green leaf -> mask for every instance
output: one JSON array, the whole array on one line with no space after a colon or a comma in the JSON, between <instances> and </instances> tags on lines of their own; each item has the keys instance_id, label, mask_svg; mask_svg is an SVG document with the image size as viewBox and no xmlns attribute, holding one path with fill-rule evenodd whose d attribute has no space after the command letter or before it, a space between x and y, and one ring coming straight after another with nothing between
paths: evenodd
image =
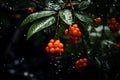
<instances>
[{"instance_id":1,"label":"green leaf","mask_svg":"<svg viewBox=\"0 0 120 80\"><path fill-rule=\"evenodd\" d=\"M66 10L61 10L59 13L60 17L66 24L71 25L72 23L72 14L70 10L68 9L64 9Z\"/></svg>"},{"instance_id":2,"label":"green leaf","mask_svg":"<svg viewBox=\"0 0 120 80\"><path fill-rule=\"evenodd\" d=\"M20 26L24 26L25 25L38 19L41 18L48 16L50 16L54 14L56 14L56 12L54 11L41 11L39 12L33 13L29 15L25 18Z\"/></svg>"},{"instance_id":3,"label":"green leaf","mask_svg":"<svg viewBox=\"0 0 120 80\"><path fill-rule=\"evenodd\" d=\"M39 31L41 31L41 30L50 26L56 21L55 18L56 17L50 17L44 20L35 22L30 28L28 31L27 37L27 41L31 36Z\"/></svg>"},{"instance_id":4,"label":"green leaf","mask_svg":"<svg viewBox=\"0 0 120 80\"><path fill-rule=\"evenodd\" d=\"M90 4L90 2L86 1L82 1L78 6L79 9L81 10L85 10L87 7L88 9L88 7Z\"/></svg>"},{"instance_id":5,"label":"green leaf","mask_svg":"<svg viewBox=\"0 0 120 80\"><path fill-rule=\"evenodd\" d=\"M82 14L75 13L75 15L79 20L88 24L92 23L93 21L93 19L86 15L82 15Z\"/></svg>"}]
</instances>

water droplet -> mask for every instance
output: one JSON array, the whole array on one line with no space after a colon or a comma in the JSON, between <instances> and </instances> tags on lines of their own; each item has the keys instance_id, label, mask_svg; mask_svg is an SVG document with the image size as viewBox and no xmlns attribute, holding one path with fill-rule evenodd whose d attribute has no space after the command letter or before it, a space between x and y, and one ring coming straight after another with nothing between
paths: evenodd
<instances>
[{"instance_id":1,"label":"water droplet","mask_svg":"<svg viewBox=\"0 0 120 80\"><path fill-rule=\"evenodd\" d=\"M112 4L112 6L115 6L115 4Z\"/></svg>"},{"instance_id":2,"label":"water droplet","mask_svg":"<svg viewBox=\"0 0 120 80\"><path fill-rule=\"evenodd\" d=\"M57 66L57 64L54 64L54 66Z\"/></svg>"},{"instance_id":3,"label":"water droplet","mask_svg":"<svg viewBox=\"0 0 120 80\"><path fill-rule=\"evenodd\" d=\"M47 32L45 29L44 32Z\"/></svg>"},{"instance_id":4,"label":"water droplet","mask_svg":"<svg viewBox=\"0 0 120 80\"><path fill-rule=\"evenodd\" d=\"M34 74L30 73L29 75L30 77L34 77Z\"/></svg>"},{"instance_id":5,"label":"water droplet","mask_svg":"<svg viewBox=\"0 0 120 80\"><path fill-rule=\"evenodd\" d=\"M23 58L19 61L22 62L24 61L24 58Z\"/></svg>"},{"instance_id":6,"label":"water droplet","mask_svg":"<svg viewBox=\"0 0 120 80\"><path fill-rule=\"evenodd\" d=\"M10 69L9 71L11 74L15 74L16 71L14 69Z\"/></svg>"},{"instance_id":7,"label":"water droplet","mask_svg":"<svg viewBox=\"0 0 120 80\"><path fill-rule=\"evenodd\" d=\"M20 64L19 63L19 60L15 60L14 63L16 65Z\"/></svg>"},{"instance_id":8,"label":"water droplet","mask_svg":"<svg viewBox=\"0 0 120 80\"><path fill-rule=\"evenodd\" d=\"M57 62L58 63L60 63L59 59Z\"/></svg>"},{"instance_id":9,"label":"water droplet","mask_svg":"<svg viewBox=\"0 0 120 80\"><path fill-rule=\"evenodd\" d=\"M9 7L10 10L12 10L12 7Z\"/></svg>"},{"instance_id":10,"label":"water droplet","mask_svg":"<svg viewBox=\"0 0 120 80\"><path fill-rule=\"evenodd\" d=\"M88 2L91 2L91 0L88 0Z\"/></svg>"},{"instance_id":11,"label":"water droplet","mask_svg":"<svg viewBox=\"0 0 120 80\"><path fill-rule=\"evenodd\" d=\"M57 75L58 73L56 70L55 74Z\"/></svg>"},{"instance_id":12,"label":"water droplet","mask_svg":"<svg viewBox=\"0 0 120 80\"><path fill-rule=\"evenodd\" d=\"M26 35L27 34L24 34L24 38Z\"/></svg>"},{"instance_id":13,"label":"water droplet","mask_svg":"<svg viewBox=\"0 0 120 80\"><path fill-rule=\"evenodd\" d=\"M8 3L5 4L8 5Z\"/></svg>"},{"instance_id":14,"label":"water droplet","mask_svg":"<svg viewBox=\"0 0 120 80\"><path fill-rule=\"evenodd\" d=\"M81 55L80 51L78 54Z\"/></svg>"},{"instance_id":15,"label":"water droplet","mask_svg":"<svg viewBox=\"0 0 120 80\"><path fill-rule=\"evenodd\" d=\"M73 70L75 67L76 66L72 66Z\"/></svg>"},{"instance_id":16,"label":"water droplet","mask_svg":"<svg viewBox=\"0 0 120 80\"><path fill-rule=\"evenodd\" d=\"M76 56L79 58L80 56L81 55Z\"/></svg>"},{"instance_id":17,"label":"water droplet","mask_svg":"<svg viewBox=\"0 0 120 80\"><path fill-rule=\"evenodd\" d=\"M61 70L62 69L57 70L60 72Z\"/></svg>"},{"instance_id":18,"label":"water droplet","mask_svg":"<svg viewBox=\"0 0 120 80\"><path fill-rule=\"evenodd\" d=\"M99 5L96 6L99 7Z\"/></svg>"},{"instance_id":19,"label":"water droplet","mask_svg":"<svg viewBox=\"0 0 120 80\"><path fill-rule=\"evenodd\" d=\"M103 14L100 15L103 16Z\"/></svg>"},{"instance_id":20,"label":"water droplet","mask_svg":"<svg viewBox=\"0 0 120 80\"><path fill-rule=\"evenodd\" d=\"M24 72L24 74L23 72L24 76L28 76L28 72Z\"/></svg>"},{"instance_id":21,"label":"water droplet","mask_svg":"<svg viewBox=\"0 0 120 80\"><path fill-rule=\"evenodd\" d=\"M71 53L71 55L74 55L74 53Z\"/></svg>"}]
</instances>

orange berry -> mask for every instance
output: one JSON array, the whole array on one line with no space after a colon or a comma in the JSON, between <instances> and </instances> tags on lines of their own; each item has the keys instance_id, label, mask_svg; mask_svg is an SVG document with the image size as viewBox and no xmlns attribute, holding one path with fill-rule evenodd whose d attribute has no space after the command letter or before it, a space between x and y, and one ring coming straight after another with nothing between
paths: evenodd
<instances>
[{"instance_id":1,"label":"orange berry","mask_svg":"<svg viewBox=\"0 0 120 80\"><path fill-rule=\"evenodd\" d=\"M84 62L83 59L79 59L80 63L83 63Z\"/></svg>"},{"instance_id":2,"label":"orange berry","mask_svg":"<svg viewBox=\"0 0 120 80\"><path fill-rule=\"evenodd\" d=\"M53 43L48 43L48 47L51 48L53 47Z\"/></svg>"},{"instance_id":3,"label":"orange berry","mask_svg":"<svg viewBox=\"0 0 120 80\"><path fill-rule=\"evenodd\" d=\"M62 47L60 50L60 53L63 53L64 51L64 49Z\"/></svg>"},{"instance_id":4,"label":"orange berry","mask_svg":"<svg viewBox=\"0 0 120 80\"><path fill-rule=\"evenodd\" d=\"M32 13L35 12L35 8L33 7L29 7L28 9L28 13Z\"/></svg>"},{"instance_id":5,"label":"orange berry","mask_svg":"<svg viewBox=\"0 0 120 80\"><path fill-rule=\"evenodd\" d=\"M54 44L54 48L58 47L59 43L55 42Z\"/></svg>"},{"instance_id":6,"label":"orange berry","mask_svg":"<svg viewBox=\"0 0 120 80\"><path fill-rule=\"evenodd\" d=\"M80 32L80 29L78 28L75 29L79 32Z\"/></svg>"},{"instance_id":7,"label":"orange berry","mask_svg":"<svg viewBox=\"0 0 120 80\"><path fill-rule=\"evenodd\" d=\"M46 47L46 51L49 52L49 47Z\"/></svg>"},{"instance_id":8,"label":"orange berry","mask_svg":"<svg viewBox=\"0 0 120 80\"><path fill-rule=\"evenodd\" d=\"M77 66L79 64L79 60L78 59L75 63Z\"/></svg>"},{"instance_id":9,"label":"orange berry","mask_svg":"<svg viewBox=\"0 0 120 80\"><path fill-rule=\"evenodd\" d=\"M78 28L78 25L76 24L73 25L74 28Z\"/></svg>"},{"instance_id":10,"label":"orange berry","mask_svg":"<svg viewBox=\"0 0 120 80\"><path fill-rule=\"evenodd\" d=\"M65 36L66 35L68 34L68 30L67 28L64 32Z\"/></svg>"},{"instance_id":11,"label":"orange berry","mask_svg":"<svg viewBox=\"0 0 120 80\"><path fill-rule=\"evenodd\" d=\"M54 48L50 48L50 53L54 53L55 51L55 49Z\"/></svg>"},{"instance_id":12,"label":"orange berry","mask_svg":"<svg viewBox=\"0 0 120 80\"><path fill-rule=\"evenodd\" d=\"M79 39L78 37L73 37L72 39L75 41Z\"/></svg>"},{"instance_id":13,"label":"orange berry","mask_svg":"<svg viewBox=\"0 0 120 80\"><path fill-rule=\"evenodd\" d=\"M87 67L87 63L83 63L82 65L83 67Z\"/></svg>"},{"instance_id":14,"label":"orange berry","mask_svg":"<svg viewBox=\"0 0 120 80\"><path fill-rule=\"evenodd\" d=\"M55 48L59 46L60 42L60 40L56 40L54 43L54 46Z\"/></svg>"},{"instance_id":15,"label":"orange berry","mask_svg":"<svg viewBox=\"0 0 120 80\"><path fill-rule=\"evenodd\" d=\"M55 42L59 44L60 42L60 40L56 40Z\"/></svg>"},{"instance_id":16,"label":"orange berry","mask_svg":"<svg viewBox=\"0 0 120 80\"><path fill-rule=\"evenodd\" d=\"M51 38L50 43L54 43L54 39L52 39Z\"/></svg>"},{"instance_id":17,"label":"orange berry","mask_svg":"<svg viewBox=\"0 0 120 80\"><path fill-rule=\"evenodd\" d=\"M73 34L75 37L78 33L78 31L77 30L73 30Z\"/></svg>"},{"instance_id":18,"label":"orange berry","mask_svg":"<svg viewBox=\"0 0 120 80\"><path fill-rule=\"evenodd\" d=\"M81 64L78 65L80 69L81 68L84 66Z\"/></svg>"},{"instance_id":19,"label":"orange berry","mask_svg":"<svg viewBox=\"0 0 120 80\"><path fill-rule=\"evenodd\" d=\"M64 47L63 43L60 43L59 46L59 48L63 48Z\"/></svg>"},{"instance_id":20,"label":"orange berry","mask_svg":"<svg viewBox=\"0 0 120 80\"><path fill-rule=\"evenodd\" d=\"M103 20L99 17L98 17L94 19L95 21L95 22L99 23Z\"/></svg>"},{"instance_id":21,"label":"orange berry","mask_svg":"<svg viewBox=\"0 0 120 80\"><path fill-rule=\"evenodd\" d=\"M70 26L72 27L69 27L69 30L72 31L74 30L74 27Z\"/></svg>"},{"instance_id":22,"label":"orange berry","mask_svg":"<svg viewBox=\"0 0 120 80\"><path fill-rule=\"evenodd\" d=\"M60 48L58 47L56 47L55 50L56 53L59 53L60 52Z\"/></svg>"},{"instance_id":23,"label":"orange berry","mask_svg":"<svg viewBox=\"0 0 120 80\"><path fill-rule=\"evenodd\" d=\"M116 18L111 18L112 25L113 24L117 23L116 22Z\"/></svg>"},{"instance_id":24,"label":"orange berry","mask_svg":"<svg viewBox=\"0 0 120 80\"><path fill-rule=\"evenodd\" d=\"M77 36L80 37L81 37L82 33L79 31Z\"/></svg>"},{"instance_id":25,"label":"orange berry","mask_svg":"<svg viewBox=\"0 0 120 80\"><path fill-rule=\"evenodd\" d=\"M86 64L88 61L88 59L87 58L83 58L83 60Z\"/></svg>"}]
</instances>

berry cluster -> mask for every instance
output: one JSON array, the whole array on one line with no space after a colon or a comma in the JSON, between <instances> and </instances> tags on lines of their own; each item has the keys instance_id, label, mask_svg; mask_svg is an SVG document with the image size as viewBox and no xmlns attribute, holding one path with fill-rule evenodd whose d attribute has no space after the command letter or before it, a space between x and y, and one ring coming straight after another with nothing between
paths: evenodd
<instances>
[{"instance_id":1,"label":"berry cluster","mask_svg":"<svg viewBox=\"0 0 120 80\"><path fill-rule=\"evenodd\" d=\"M116 18L112 18L108 20L108 26L110 30L114 33L119 31L119 24L116 20Z\"/></svg>"},{"instance_id":2,"label":"berry cluster","mask_svg":"<svg viewBox=\"0 0 120 80\"><path fill-rule=\"evenodd\" d=\"M57 40L51 39L47 45L46 48L46 50L49 54L50 52L50 55L54 56L61 55L62 52L63 54L64 50L64 44L59 41L61 40Z\"/></svg>"},{"instance_id":3,"label":"berry cluster","mask_svg":"<svg viewBox=\"0 0 120 80\"><path fill-rule=\"evenodd\" d=\"M68 30L67 28L64 32L64 34L68 36L69 40L70 43L75 44L76 44L78 40L81 36L82 34L80 30L81 29L79 29L77 24L75 24L72 26L70 25Z\"/></svg>"},{"instance_id":4,"label":"berry cluster","mask_svg":"<svg viewBox=\"0 0 120 80\"><path fill-rule=\"evenodd\" d=\"M84 58L77 60L75 63L76 68L80 71L81 71L85 68L86 68L88 64L87 65L88 59L87 58Z\"/></svg>"}]
</instances>

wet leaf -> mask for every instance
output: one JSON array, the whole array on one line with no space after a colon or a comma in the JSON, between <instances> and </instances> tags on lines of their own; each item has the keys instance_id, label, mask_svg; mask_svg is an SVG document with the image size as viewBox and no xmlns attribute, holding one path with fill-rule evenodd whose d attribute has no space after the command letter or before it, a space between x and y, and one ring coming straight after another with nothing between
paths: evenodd
<instances>
[{"instance_id":1,"label":"wet leaf","mask_svg":"<svg viewBox=\"0 0 120 80\"><path fill-rule=\"evenodd\" d=\"M72 23L72 14L70 10L68 9L64 9L66 10L61 10L59 13L60 17L66 24L71 25Z\"/></svg>"},{"instance_id":2,"label":"wet leaf","mask_svg":"<svg viewBox=\"0 0 120 80\"><path fill-rule=\"evenodd\" d=\"M50 26L55 22L55 17L50 17L44 20L35 22L30 28L28 31L27 38L28 39L34 34L38 32L38 31L42 31L41 30Z\"/></svg>"},{"instance_id":3,"label":"wet leaf","mask_svg":"<svg viewBox=\"0 0 120 80\"><path fill-rule=\"evenodd\" d=\"M25 18L20 26L24 26L25 25L38 19L41 18L48 16L50 16L54 14L56 14L56 12L54 11L41 11L39 12L33 13L29 15Z\"/></svg>"},{"instance_id":4,"label":"wet leaf","mask_svg":"<svg viewBox=\"0 0 120 80\"><path fill-rule=\"evenodd\" d=\"M90 2L86 1L82 1L78 6L79 9L81 10L85 10L87 7L88 9L88 7L90 4Z\"/></svg>"},{"instance_id":5,"label":"wet leaf","mask_svg":"<svg viewBox=\"0 0 120 80\"><path fill-rule=\"evenodd\" d=\"M79 20L88 24L92 23L93 21L89 16L76 13L75 14L75 15Z\"/></svg>"}]
</instances>

